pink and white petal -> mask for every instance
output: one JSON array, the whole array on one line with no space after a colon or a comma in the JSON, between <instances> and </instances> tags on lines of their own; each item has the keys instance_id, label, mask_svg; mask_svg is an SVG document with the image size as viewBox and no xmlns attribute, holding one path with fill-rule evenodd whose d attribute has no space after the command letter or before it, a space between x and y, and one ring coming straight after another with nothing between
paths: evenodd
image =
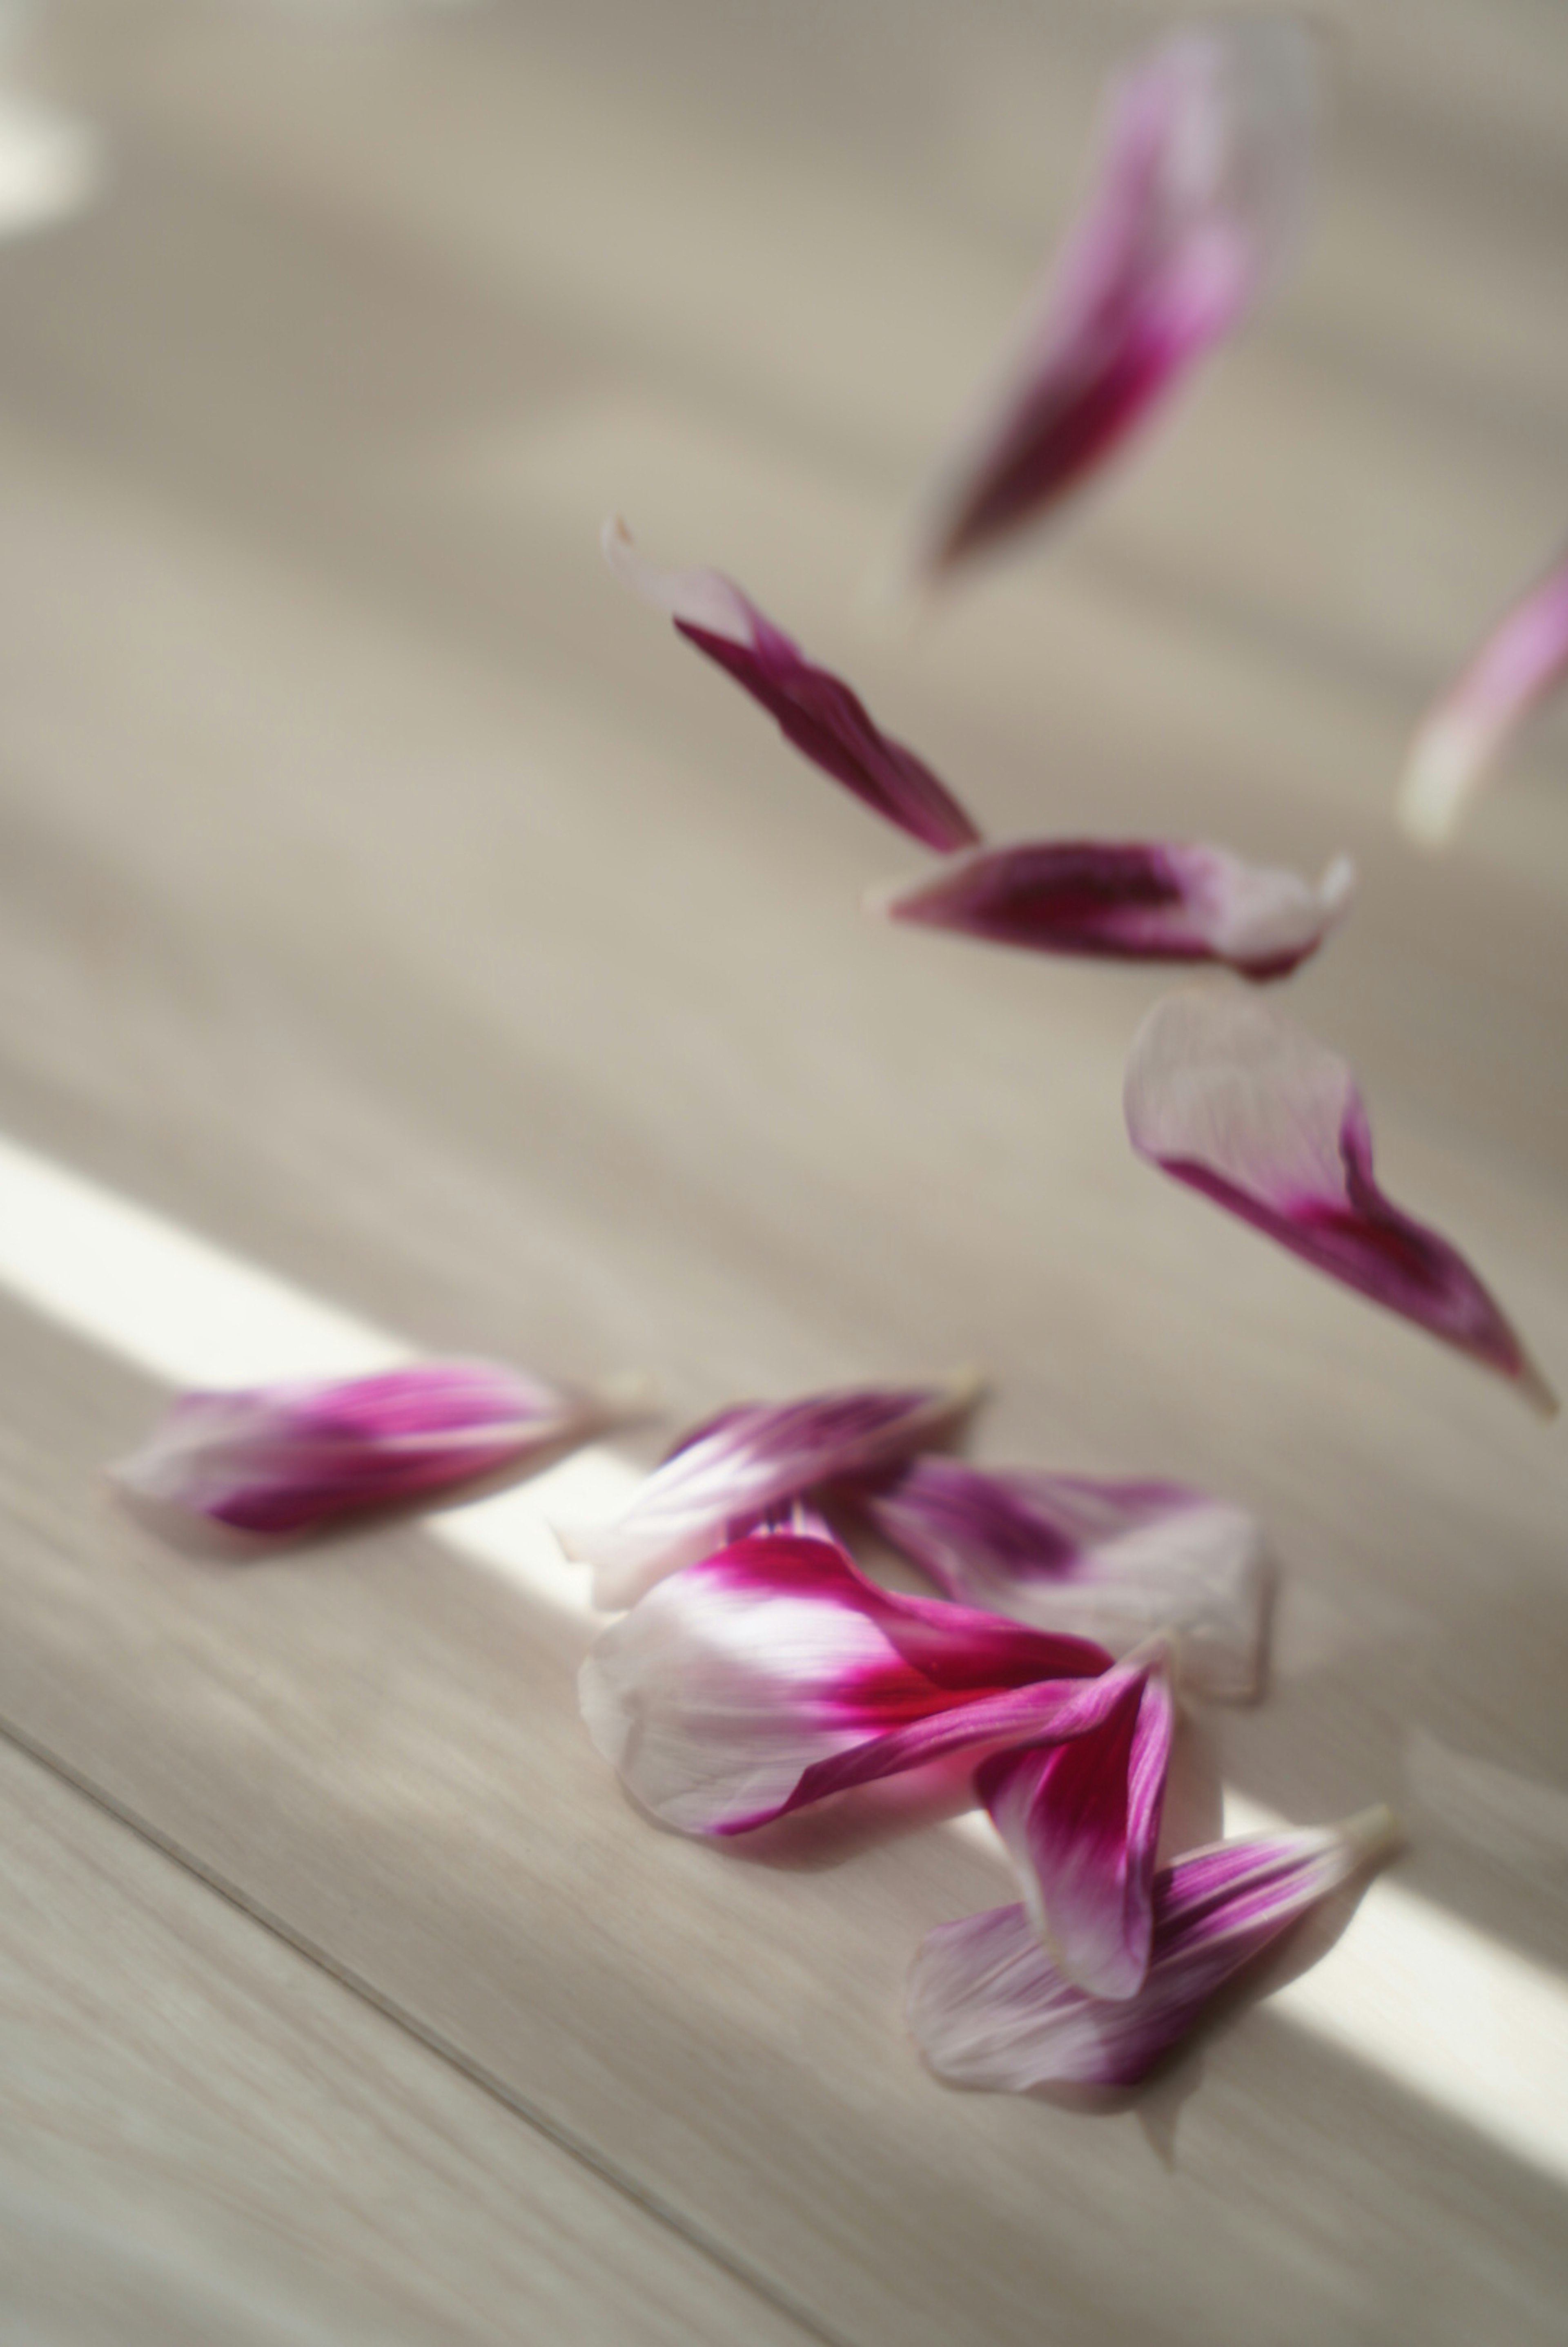
<instances>
[{"instance_id":1,"label":"pink and white petal","mask_svg":"<svg viewBox=\"0 0 1568 2347\"><path fill-rule=\"evenodd\" d=\"M931 1575L952 1598L1047 1630L1074 1633L1123 1655L1155 1633L1168 1632L1176 1642L1178 1679L1185 1693L1215 1700L1248 1701L1261 1683L1270 1579L1262 1529L1246 1510L1178 1483L1157 1480L1114 1481L1023 1470L996 1471L932 1453L851 1495L878 1533Z\"/></svg>"},{"instance_id":2,"label":"pink and white petal","mask_svg":"<svg viewBox=\"0 0 1568 2347\"><path fill-rule=\"evenodd\" d=\"M110 1471L120 1491L144 1508L200 1517L249 1534L295 1536L343 1515L431 1499L542 1450L583 1437L621 1415L630 1392L560 1388L493 1363L456 1360L428 1362L354 1380L296 1382L245 1390L193 1392L178 1400L146 1446Z\"/></svg>"},{"instance_id":3,"label":"pink and white petal","mask_svg":"<svg viewBox=\"0 0 1568 2347\"><path fill-rule=\"evenodd\" d=\"M1065 1980L1046 1952L1023 1905L1002 1908L940 1926L927 1937L912 1971L909 2004L910 2025L929 2067L957 2086L1020 2093L1060 2084L1110 2087L1134 2086L1186 2034L1217 1993L1319 1901L1393 1846L1398 1829L1388 1809L1378 1808L1335 1828L1251 1838L1189 1854L1155 1879L1152 1955L1144 1986L1130 1999L1093 1997Z\"/></svg>"},{"instance_id":4,"label":"pink and white petal","mask_svg":"<svg viewBox=\"0 0 1568 2347\"><path fill-rule=\"evenodd\" d=\"M881 731L852 690L833 673L816 665L728 579L712 569L662 570L637 555L623 521L606 523L601 540L611 571L632 591L669 614L677 630L723 669L773 716L788 742L872 810L932 849L945 853L979 838L974 823L940 779L912 751Z\"/></svg>"},{"instance_id":5,"label":"pink and white petal","mask_svg":"<svg viewBox=\"0 0 1568 2347\"><path fill-rule=\"evenodd\" d=\"M976 1785L1023 1886L1025 1911L1062 1977L1091 1995L1115 2000L1133 1997L1143 1985L1150 1960L1154 1871L1175 1721L1167 1659L1163 1648L1145 1661L1124 1666L1091 1684L1099 1716L1097 1725L1070 1740L993 1755L977 1771Z\"/></svg>"},{"instance_id":6,"label":"pink and white petal","mask_svg":"<svg viewBox=\"0 0 1568 2347\"><path fill-rule=\"evenodd\" d=\"M703 1557L722 1543L731 1525L757 1520L825 1484L876 1471L944 1437L968 1413L979 1393L978 1380L966 1375L941 1386L911 1389L847 1388L783 1403L734 1406L690 1434L636 1491L624 1514L608 1525L556 1527L565 1554L595 1567L595 1604L606 1610L631 1604L662 1576Z\"/></svg>"},{"instance_id":7,"label":"pink and white petal","mask_svg":"<svg viewBox=\"0 0 1568 2347\"><path fill-rule=\"evenodd\" d=\"M899 921L948 929L998 944L1051 954L1132 960L1220 962L1259 982L1287 975L1315 951L1348 906L1355 883L1354 867L1341 856L1315 886L1287 871L1248 866L1219 848L1171 843L1048 841L978 847L949 859L932 876L870 894L866 908Z\"/></svg>"},{"instance_id":8,"label":"pink and white petal","mask_svg":"<svg viewBox=\"0 0 1568 2347\"><path fill-rule=\"evenodd\" d=\"M1192 27L1163 42L1120 75L1110 92L1093 188L1059 263L1034 297L994 385L983 394L917 505L909 564L916 574L933 578L1051 508L1151 421L1198 364L1239 326L1295 251L1313 178L1318 103L1316 51L1305 28L1288 20L1249 18Z\"/></svg>"},{"instance_id":9,"label":"pink and white petal","mask_svg":"<svg viewBox=\"0 0 1568 2347\"><path fill-rule=\"evenodd\" d=\"M1369 1121L1348 1063L1252 998L1216 989L1189 989L1158 1002L1135 1037L1126 1070L1125 1102L1129 1136L1137 1153L1318 1267L1497 1371L1549 1416L1558 1405L1496 1302L1467 1262L1447 1240L1396 1206L1375 1184Z\"/></svg>"},{"instance_id":10,"label":"pink and white petal","mask_svg":"<svg viewBox=\"0 0 1568 2347\"><path fill-rule=\"evenodd\" d=\"M1399 800L1399 816L1407 832L1426 846L1441 846L1453 835L1469 804L1518 729L1568 679L1568 559L1564 559L1522 596L1500 620L1456 681L1425 718L1411 746Z\"/></svg>"},{"instance_id":11,"label":"pink and white petal","mask_svg":"<svg viewBox=\"0 0 1568 2347\"><path fill-rule=\"evenodd\" d=\"M645 1808L688 1833L738 1834L846 1788L919 1767L952 1752L1044 1736L1062 1713L1064 1733L1084 1732L1095 1721L1070 1711L1083 1681L1104 1673L1110 1657L1085 1641L1045 1635L942 1602L905 1597L868 1582L836 1542L772 1531L750 1536L661 1582L600 1637L584 1665L578 1690L592 1740Z\"/></svg>"}]
</instances>

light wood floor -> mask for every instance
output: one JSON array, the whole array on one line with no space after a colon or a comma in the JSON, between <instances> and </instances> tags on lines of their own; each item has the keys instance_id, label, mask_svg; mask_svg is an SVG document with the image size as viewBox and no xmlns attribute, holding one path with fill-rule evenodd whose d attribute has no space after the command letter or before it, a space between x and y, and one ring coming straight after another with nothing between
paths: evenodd
<instances>
[{"instance_id":1,"label":"light wood floor","mask_svg":"<svg viewBox=\"0 0 1568 2347\"><path fill-rule=\"evenodd\" d=\"M538 0L463 8L235 0L70 0L12 47L14 81L99 126L106 183L81 216L0 244L0 1143L25 1153L0 1255L1 2303L5 2338L37 2343L832 2341L839 2347L1354 2347L1560 2341L1568 2265L1568 1440L1454 1357L1306 1272L1131 1159L1118 1109L1124 1052L1161 976L1013 958L862 921L861 888L919 861L782 748L757 712L603 576L596 528L618 507L657 557L720 562L952 779L990 830L1197 836L1308 867L1349 848L1364 876L1354 920L1281 999L1361 1070L1390 1190L1461 1244L1568 1384L1568 723L1543 723L1445 862L1407 850L1389 813L1401 746L1428 693L1568 526L1568 23L1551 0L1338 5L1331 169L1307 265L1262 324L1071 528L898 638L857 600L926 456L988 357L1074 195L1098 84L1163 12L1097 0ZM984 1840L943 1826L767 1863L653 1832L616 1794L575 1715L583 1618L481 1518L381 1530L241 1572L174 1555L113 1512L100 1469L141 1435L177 1374L249 1342L227 1258L419 1348L498 1353L549 1372L656 1371L674 1425L734 1397L983 1363L987 1458L1186 1476L1257 1507L1284 1576L1269 1700L1194 1724L1183 1782L1304 1821L1390 1799L1410 1844L1317 1973L1217 2034L1144 2104L1104 2118L937 2087L902 2034L901 1983L924 1930L1007 1894ZM138 1315L116 1314L116 1200L164 1218ZM95 1184L103 1262L26 1218L56 1176ZM185 1282L178 1234L214 1245L207 1336L187 1337Z\"/></svg>"}]
</instances>

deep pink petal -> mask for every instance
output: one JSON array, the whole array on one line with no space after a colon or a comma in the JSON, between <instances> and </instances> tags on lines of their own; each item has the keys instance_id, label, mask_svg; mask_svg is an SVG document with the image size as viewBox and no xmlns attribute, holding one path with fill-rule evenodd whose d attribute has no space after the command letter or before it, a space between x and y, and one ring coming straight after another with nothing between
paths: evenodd
<instances>
[{"instance_id":1,"label":"deep pink petal","mask_svg":"<svg viewBox=\"0 0 1568 2347\"><path fill-rule=\"evenodd\" d=\"M926 846L943 853L973 843L980 836L971 818L932 771L908 748L881 732L853 692L831 672L815 665L724 575L708 569L661 570L637 555L623 522L606 522L602 541L608 566L622 583L670 615L677 629L766 708L790 743L875 812Z\"/></svg>"},{"instance_id":2,"label":"deep pink petal","mask_svg":"<svg viewBox=\"0 0 1568 2347\"><path fill-rule=\"evenodd\" d=\"M1125 1099L1128 1133L1135 1151L1318 1267L1501 1372L1549 1415L1557 1404L1498 1306L1462 1256L1445 1239L1394 1205L1375 1184L1369 1118L1350 1068L1304 1031L1238 991L1193 989L1164 999L1150 1014L1135 1040L1126 1072Z\"/></svg>"},{"instance_id":3,"label":"deep pink petal","mask_svg":"<svg viewBox=\"0 0 1568 2347\"><path fill-rule=\"evenodd\" d=\"M1181 1686L1189 1694L1222 1700L1249 1700L1260 1687L1269 1577L1261 1529L1245 1510L1178 1483L1156 1480L1112 1481L1026 1470L1001 1471L928 1453L850 1495L880 1535L921 1567L954 1599L1041 1628L1084 1635L1120 1655L1160 1630L1175 1635Z\"/></svg>"},{"instance_id":4,"label":"deep pink petal","mask_svg":"<svg viewBox=\"0 0 1568 2347\"><path fill-rule=\"evenodd\" d=\"M1456 681L1425 718L1412 745L1400 793L1400 815L1408 831L1427 845L1441 845L1452 835L1467 805L1518 728L1568 677L1568 562L1566 559L1530 589L1502 618Z\"/></svg>"},{"instance_id":5,"label":"deep pink petal","mask_svg":"<svg viewBox=\"0 0 1568 2347\"><path fill-rule=\"evenodd\" d=\"M911 1976L909 2008L911 2029L930 2067L954 2085L1018 2092L1059 2083L1121 2087L1136 2083L1188 2030L1217 1992L1318 1902L1391 1846L1398 1831L1387 1809L1376 1809L1336 1828L1255 1837L1189 1854L1155 1878L1151 1961L1143 1987L1130 1999L1095 1998L1066 1981L1046 1952L1023 1905L1002 1908L936 1928L923 1944Z\"/></svg>"},{"instance_id":6,"label":"deep pink petal","mask_svg":"<svg viewBox=\"0 0 1568 2347\"><path fill-rule=\"evenodd\" d=\"M995 1754L980 1766L976 1785L1023 1884L1025 1911L1062 1977L1093 1995L1112 1999L1131 1998L1143 1985L1150 1963L1154 1870L1176 1717L1164 1651L1143 1663L1123 1666L1094 1683L1102 1715L1095 1728L1069 1741Z\"/></svg>"},{"instance_id":7,"label":"deep pink petal","mask_svg":"<svg viewBox=\"0 0 1568 2347\"><path fill-rule=\"evenodd\" d=\"M1223 850L1191 845L1066 841L978 847L952 857L931 877L873 895L867 906L895 920L944 928L1000 944L1053 954L1139 960L1209 961L1227 964L1256 981L1283 977L1313 953L1349 904L1355 875L1347 858L1338 859L1314 887L1288 871L1247 866Z\"/></svg>"},{"instance_id":8,"label":"deep pink petal","mask_svg":"<svg viewBox=\"0 0 1568 2347\"><path fill-rule=\"evenodd\" d=\"M581 1673L581 1706L596 1744L645 1808L687 1832L740 1833L836 1791L923 1765L956 1751L1087 1732L1099 1723L1091 1686L1110 1665L1105 1651L1084 1640L1042 1634L967 1609L886 1591L869 1581L834 1542L773 1531L746 1538L662 1581L598 1639Z\"/></svg>"},{"instance_id":9,"label":"deep pink petal","mask_svg":"<svg viewBox=\"0 0 1568 2347\"><path fill-rule=\"evenodd\" d=\"M932 576L1013 531L1071 491L1155 416L1193 369L1243 322L1295 248L1309 190L1315 136L1317 62L1305 29L1287 20L1252 18L1183 30L1133 64L1111 89L1094 188L1058 265L1033 300L1011 356L927 490L915 528L914 568Z\"/></svg>"},{"instance_id":10,"label":"deep pink petal","mask_svg":"<svg viewBox=\"0 0 1568 2347\"><path fill-rule=\"evenodd\" d=\"M193 1392L179 1399L145 1448L113 1470L116 1483L134 1501L264 1536L293 1536L343 1515L426 1500L605 1425L615 1413L612 1397L555 1387L498 1365L459 1360L429 1362L359 1379L290 1383L239 1391Z\"/></svg>"},{"instance_id":11,"label":"deep pink petal","mask_svg":"<svg viewBox=\"0 0 1568 2347\"><path fill-rule=\"evenodd\" d=\"M826 1483L856 1477L894 1463L942 1437L973 1406L977 1384L968 1378L931 1389L845 1389L780 1404L747 1404L730 1408L688 1435L640 1488L621 1517L607 1525L556 1527L567 1556L596 1567L595 1602L606 1609L629 1604L661 1576L705 1556L721 1544L731 1527L753 1522Z\"/></svg>"}]
</instances>

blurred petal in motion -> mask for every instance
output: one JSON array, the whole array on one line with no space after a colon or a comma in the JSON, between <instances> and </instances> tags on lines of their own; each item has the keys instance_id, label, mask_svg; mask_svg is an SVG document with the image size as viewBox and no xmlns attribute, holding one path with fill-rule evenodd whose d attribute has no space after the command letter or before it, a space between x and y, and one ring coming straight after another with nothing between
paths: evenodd
<instances>
[{"instance_id":1,"label":"blurred petal in motion","mask_svg":"<svg viewBox=\"0 0 1568 2347\"><path fill-rule=\"evenodd\" d=\"M1451 836L1472 797L1518 728L1568 676L1568 561L1567 558L1514 604L1494 628L1463 671L1424 720L1413 742L1402 784L1398 811L1406 831L1427 846L1441 846Z\"/></svg>"},{"instance_id":2,"label":"blurred petal in motion","mask_svg":"<svg viewBox=\"0 0 1568 2347\"><path fill-rule=\"evenodd\" d=\"M1135 1040L1125 1076L1125 1104L1129 1135L1137 1153L1263 1232L1311 1264L1497 1370L1549 1416L1558 1405L1503 1314L1466 1261L1449 1242L1395 1206L1376 1185L1368 1114L1350 1067L1309 1035L1241 991L1194 988L1166 998L1151 1011Z\"/></svg>"},{"instance_id":3,"label":"blurred petal in motion","mask_svg":"<svg viewBox=\"0 0 1568 2347\"><path fill-rule=\"evenodd\" d=\"M1066 841L981 846L956 856L932 876L871 895L866 907L895 920L949 929L995 943L1054 954L1141 960L1210 961L1227 964L1256 981L1286 976L1315 951L1347 907L1355 886L1354 866L1340 856L1314 886L1289 871L1248 866L1223 850L1194 845Z\"/></svg>"},{"instance_id":4,"label":"blurred petal in motion","mask_svg":"<svg viewBox=\"0 0 1568 2347\"><path fill-rule=\"evenodd\" d=\"M940 853L975 843L980 835L972 821L936 775L911 751L881 732L853 692L835 675L815 665L725 575L710 569L664 570L639 557L624 523L616 518L605 524L601 541L608 566L622 584L669 615L678 631L726 671L774 717L788 742L883 818Z\"/></svg>"},{"instance_id":5,"label":"blurred petal in motion","mask_svg":"<svg viewBox=\"0 0 1568 2347\"><path fill-rule=\"evenodd\" d=\"M1310 190L1316 138L1318 65L1310 35L1293 20L1247 17L1181 30L1129 67L1111 88L1094 187L1058 264L1033 304L1004 368L921 499L914 526L911 569L932 578L1030 521L1075 487L1153 416L1198 363L1240 324L1294 251Z\"/></svg>"},{"instance_id":6,"label":"blurred petal in motion","mask_svg":"<svg viewBox=\"0 0 1568 2347\"><path fill-rule=\"evenodd\" d=\"M1186 2033L1218 1991L1321 1900L1394 1845L1398 1830L1390 1812L1380 1807L1335 1828L1257 1836L1190 1853L1160 1873L1154 1881L1152 1956L1143 1987L1131 1998L1095 1998L1067 1981L1046 1952L1023 1906L1004 1907L940 1926L926 1938L911 1975L909 2009L911 2030L931 2069L954 2085L1010 2092L1065 2084L1111 2087L1135 2085Z\"/></svg>"},{"instance_id":7,"label":"blurred petal in motion","mask_svg":"<svg viewBox=\"0 0 1568 2347\"><path fill-rule=\"evenodd\" d=\"M928 1573L952 1598L1041 1628L1085 1635L1120 1655L1160 1630L1176 1638L1178 1679L1185 1693L1221 1700L1249 1700L1259 1692L1269 1579L1261 1529L1245 1509L1165 1480L1112 1481L1027 1470L998 1471L931 1454L852 1496L879 1534Z\"/></svg>"}]
</instances>

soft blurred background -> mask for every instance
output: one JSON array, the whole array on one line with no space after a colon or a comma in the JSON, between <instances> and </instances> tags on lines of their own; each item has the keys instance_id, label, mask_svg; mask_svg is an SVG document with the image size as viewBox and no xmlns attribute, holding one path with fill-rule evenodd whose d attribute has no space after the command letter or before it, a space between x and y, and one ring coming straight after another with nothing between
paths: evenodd
<instances>
[{"instance_id":1,"label":"soft blurred background","mask_svg":"<svg viewBox=\"0 0 1568 2347\"><path fill-rule=\"evenodd\" d=\"M919 861L779 743L760 714L606 579L596 534L618 509L657 559L718 563L942 771L992 831L1194 836L1313 872L1344 848L1362 869L1359 908L1286 1005L1359 1066L1390 1190L1471 1253L1561 1387L1567 1377L1568 722L1540 723L1446 859L1418 856L1391 819L1401 756L1423 706L1568 526L1568 19L1553 0L1345 0L1323 17L1332 103L1320 203L1302 264L1255 327L1063 524L901 630L866 602L909 496L1071 215L1105 76L1177 12L1112 0L43 0L0 14L0 1125L11 1140L423 1347L509 1356L552 1374L652 1368L675 1424L732 1398L981 1361L996 1381L981 1447L992 1459L1186 1476L1258 1509L1284 1573L1269 1703L1201 1728L1212 1776L1302 1819L1392 1799L1410 1826L1410 1892L1555 1976L1568 1872L1563 1442L1461 1360L1305 1271L1133 1161L1121 1129L1121 1061L1161 974L1011 958L860 919L861 889ZM930 1923L1004 1894L976 1849L913 1838L813 1873L729 1863L646 1830L584 1745L571 1691L583 1631L408 1528L241 1576L193 1572L107 1513L96 1478L158 1403L146 1373L0 1296L7 1366L1 1699L21 1883L4 1957L20 2098L4 2160L11 2273L27 2339L816 2338L844 2342L1550 2340L1561 2309L1563 2173L1266 2011L1213 2046L1157 2124L942 2096L901 2038L898 1983Z\"/></svg>"}]
</instances>

